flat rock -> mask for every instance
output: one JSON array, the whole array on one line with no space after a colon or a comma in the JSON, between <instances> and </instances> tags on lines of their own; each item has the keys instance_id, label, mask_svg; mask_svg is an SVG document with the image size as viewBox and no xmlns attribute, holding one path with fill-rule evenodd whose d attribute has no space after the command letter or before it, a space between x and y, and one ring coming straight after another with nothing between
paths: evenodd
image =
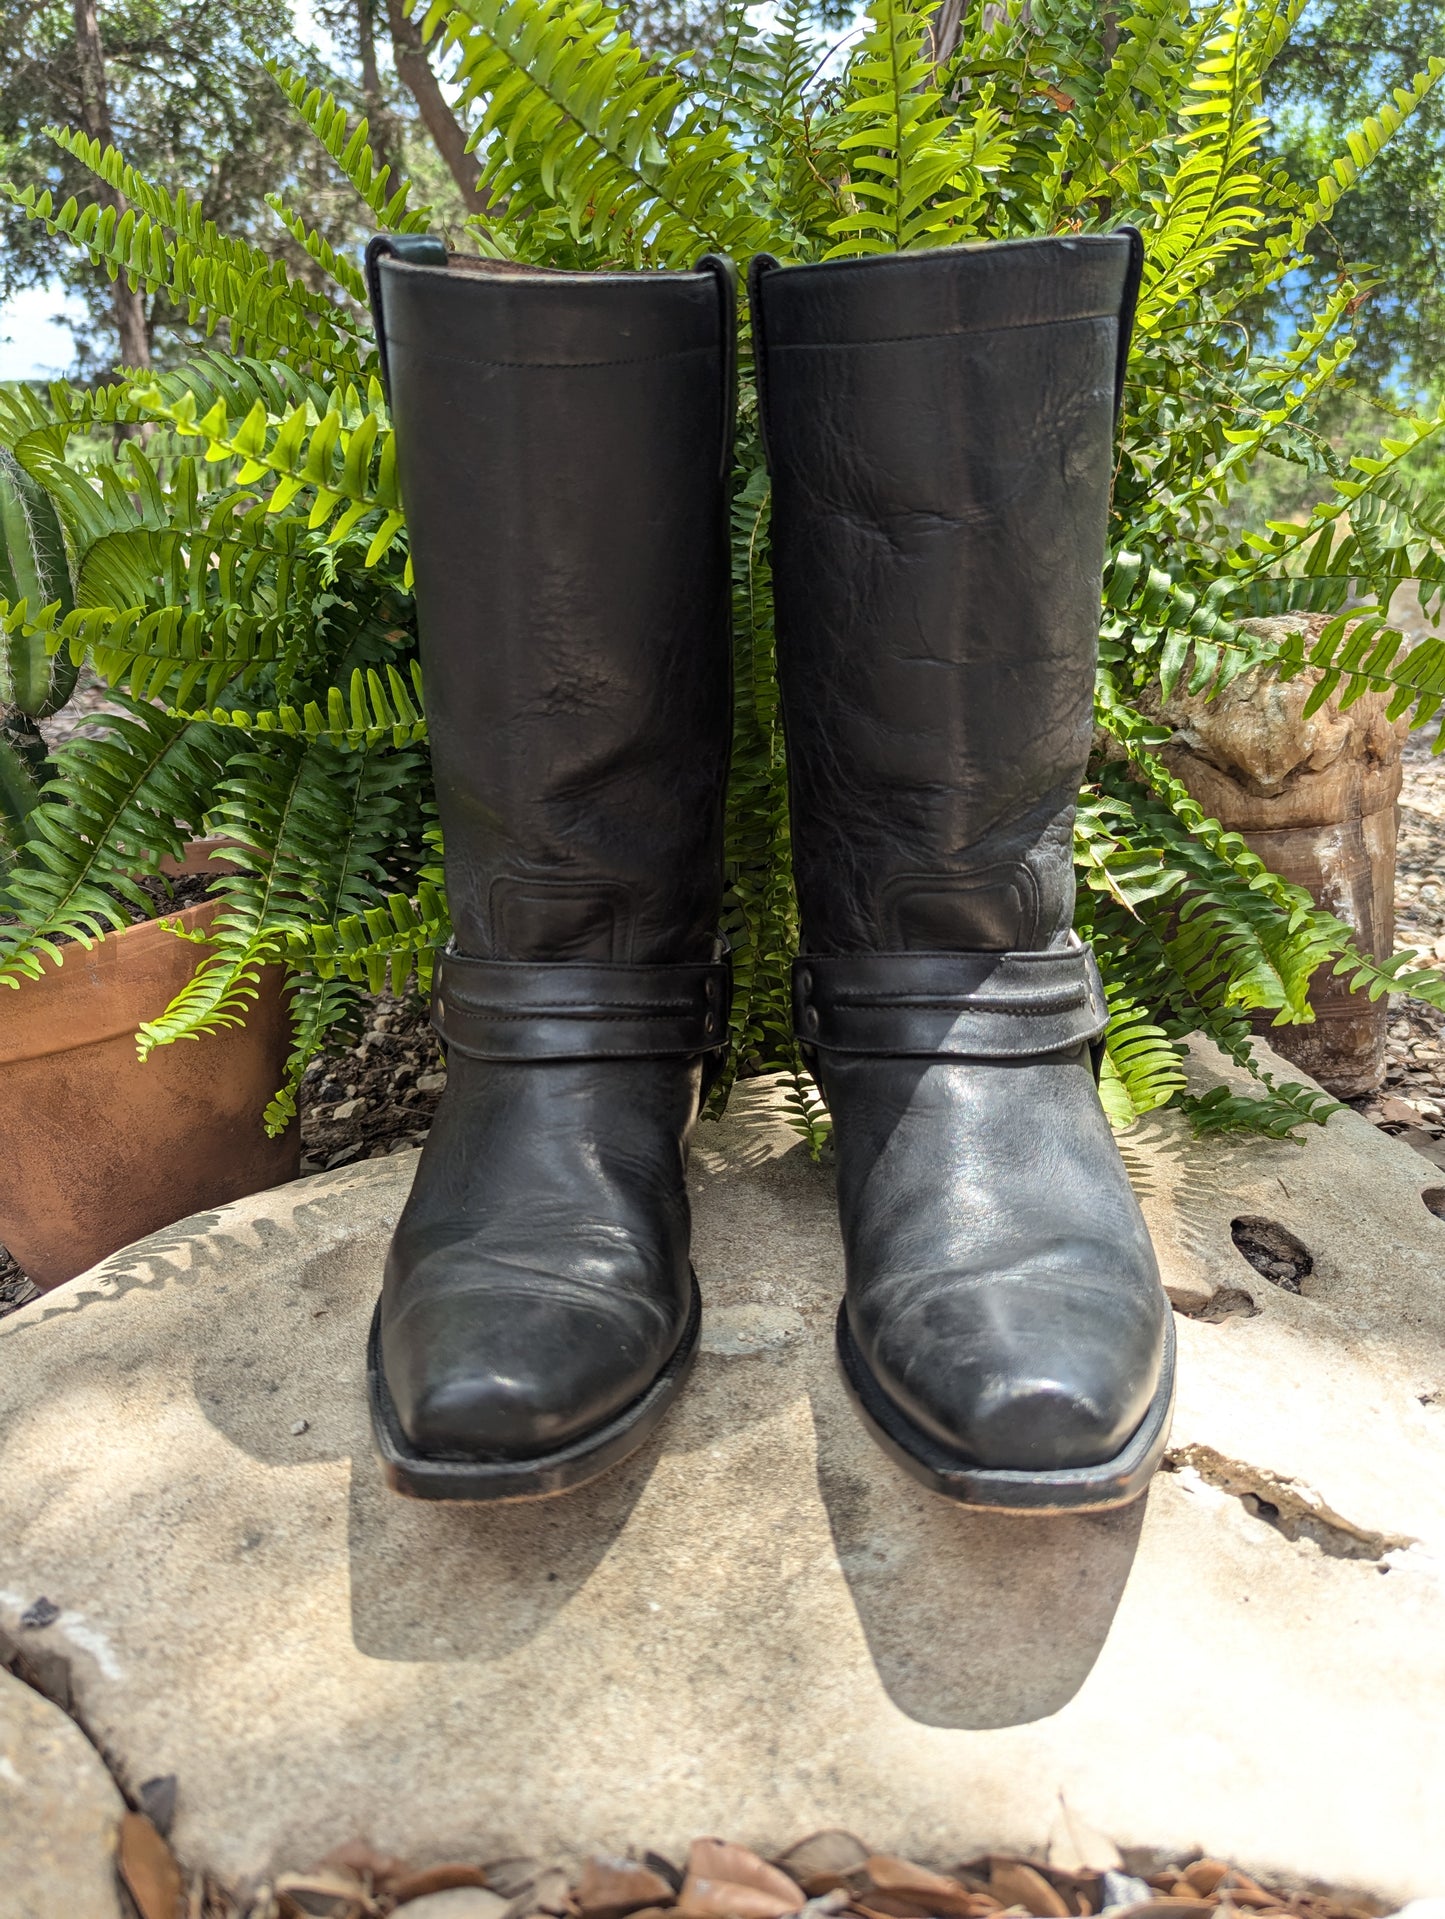
<instances>
[{"instance_id":1,"label":"flat rock","mask_svg":"<svg viewBox=\"0 0 1445 1919\"><path fill-rule=\"evenodd\" d=\"M1180 1401L1168 1463L1146 1501L1120 1514L1043 1520L965 1512L914 1486L869 1442L832 1369L832 1323L842 1279L830 1180L784 1123L772 1088L754 1083L696 1148L696 1257L709 1313L694 1383L658 1439L630 1463L570 1499L487 1510L411 1504L387 1492L371 1454L363 1392L363 1345L387 1239L415 1168L408 1153L315 1177L158 1234L0 1323L0 1624L42 1592L63 1609L34 1639L67 1658L75 1700L131 1781L178 1774L177 1851L230 1879L306 1866L357 1835L414 1863L525 1854L548 1859L650 1846L677 1858L697 1833L721 1833L770 1854L824 1826L941 1867L989 1847L1043 1855L1062 1818L1121 1847L1128 1863L1197 1846L1255 1869L1406 1898L1440 1893L1439 1793L1445 1758L1445 1224L1422 1200L1438 1170L1348 1111L1296 1142L1194 1142L1177 1115L1146 1120L1124 1142L1180 1313ZM1268 1220L1301 1241L1313 1263L1296 1295L1258 1274L1232 1243L1232 1219ZM1201 1053L1196 1084L1238 1076Z\"/></svg>"},{"instance_id":2,"label":"flat rock","mask_svg":"<svg viewBox=\"0 0 1445 1919\"><path fill-rule=\"evenodd\" d=\"M12 1919L120 1919L120 1906L114 1867L116 1832L125 1806L113 1778L77 1725L59 1708L5 1671L0 1669L0 1889L0 1911Z\"/></svg>"}]
</instances>

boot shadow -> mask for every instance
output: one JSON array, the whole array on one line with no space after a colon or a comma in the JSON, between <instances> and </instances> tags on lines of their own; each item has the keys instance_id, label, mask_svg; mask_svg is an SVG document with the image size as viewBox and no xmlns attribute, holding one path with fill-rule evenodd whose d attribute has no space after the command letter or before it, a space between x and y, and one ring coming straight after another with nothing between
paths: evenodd
<instances>
[{"instance_id":1,"label":"boot shadow","mask_svg":"<svg viewBox=\"0 0 1445 1919\"><path fill-rule=\"evenodd\" d=\"M348 1508L352 1636L358 1651L371 1658L409 1663L422 1661L496 1663L533 1638L585 1587L626 1525L668 1441L667 1423L634 1457L564 1497L491 1505L430 1502L401 1497L387 1485L375 1461L354 1456Z\"/></svg>"},{"instance_id":2,"label":"boot shadow","mask_svg":"<svg viewBox=\"0 0 1445 1919\"><path fill-rule=\"evenodd\" d=\"M397 1662L498 1661L536 1635L586 1583L623 1529L667 1441L667 1427L629 1461L565 1498L492 1506L447 1504L406 1499L389 1488L373 1450L364 1372L364 1326L380 1281L389 1235L384 1231L301 1259L292 1290L274 1303L296 1337L280 1341L251 1314L222 1316L192 1378L196 1397L208 1421L251 1457L276 1468L295 1467L302 1446L309 1461L351 1459L348 1526L350 1625L355 1647L367 1657ZM365 1276L367 1299L363 1313L356 1298L359 1274ZM307 1422L304 1439L294 1434L298 1416ZM325 1400L318 1400L315 1382L326 1381Z\"/></svg>"},{"instance_id":3,"label":"boot shadow","mask_svg":"<svg viewBox=\"0 0 1445 1919\"><path fill-rule=\"evenodd\" d=\"M1142 1527L1146 1500L1110 1513L1033 1517L968 1509L927 1490L898 1469L867 1436L836 1380L813 1394L818 1483L836 1550L878 1677L896 1707L922 1725L984 1731L1034 1722L1060 1711L1079 1691L1103 1648L1128 1579Z\"/></svg>"}]
</instances>

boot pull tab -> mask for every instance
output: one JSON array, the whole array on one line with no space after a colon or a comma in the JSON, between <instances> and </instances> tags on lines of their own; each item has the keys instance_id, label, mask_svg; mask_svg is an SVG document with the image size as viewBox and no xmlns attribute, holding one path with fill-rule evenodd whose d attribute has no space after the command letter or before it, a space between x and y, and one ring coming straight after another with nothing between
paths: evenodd
<instances>
[{"instance_id":1,"label":"boot pull tab","mask_svg":"<svg viewBox=\"0 0 1445 1919\"><path fill-rule=\"evenodd\" d=\"M388 234L375 235L367 245L364 261L364 273L375 330L383 389L390 404L390 382L382 307L379 262L384 257L394 257L407 264L422 266L447 266L449 257L445 243L431 234Z\"/></svg>"},{"instance_id":2,"label":"boot pull tab","mask_svg":"<svg viewBox=\"0 0 1445 1919\"><path fill-rule=\"evenodd\" d=\"M734 263L724 254L703 255L696 263L695 271L711 273L715 278L719 302L723 367L723 408L720 477L725 483L731 470L737 399L737 327L738 275Z\"/></svg>"},{"instance_id":3,"label":"boot pull tab","mask_svg":"<svg viewBox=\"0 0 1445 1919\"><path fill-rule=\"evenodd\" d=\"M755 381L758 400L759 431L768 471L774 470L767 428L766 375L765 367L766 357L763 329L762 282L766 274L782 265L774 255L760 252L750 260L748 271L748 288L753 344Z\"/></svg>"},{"instance_id":4,"label":"boot pull tab","mask_svg":"<svg viewBox=\"0 0 1445 1919\"><path fill-rule=\"evenodd\" d=\"M1141 282L1144 259L1144 243L1140 231L1131 224L1115 229L1115 237L1125 237L1129 240L1130 252L1122 295L1118 326L1114 415L1116 426L1122 409L1126 372L1132 337L1134 319Z\"/></svg>"}]
</instances>

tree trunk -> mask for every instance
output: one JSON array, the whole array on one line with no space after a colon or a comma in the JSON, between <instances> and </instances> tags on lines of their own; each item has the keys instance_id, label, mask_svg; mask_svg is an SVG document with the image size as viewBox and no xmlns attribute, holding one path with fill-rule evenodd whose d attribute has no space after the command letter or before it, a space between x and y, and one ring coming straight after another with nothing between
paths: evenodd
<instances>
[{"instance_id":1,"label":"tree trunk","mask_svg":"<svg viewBox=\"0 0 1445 1919\"><path fill-rule=\"evenodd\" d=\"M112 141L106 77L96 0L72 0L82 100L82 125L87 135L107 147ZM143 292L131 286L123 270L113 284L113 306L119 339L119 365L143 369L151 364L150 338ZM101 204L114 207L118 217L127 210L124 195L98 179L95 192Z\"/></svg>"},{"instance_id":2,"label":"tree trunk","mask_svg":"<svg viewBox=\"0 0 1445 1919\"><path fill-rule=\"evenodd\" d=\"M1117 55L1120 41L1120 28L1118 12L1111 8L1104 12L1101 39L1102 66L1106 72L1112 65Z\"/></svg>"},{"instance_id":3,"label":"tree trunk","mask_svg":"<svg viewBox=\"0 0 1445 1919\"><path fill-rule=\"evenodd\" d=\"M374 9L376 0L356 0L357 36L362 88L366 103L369 128L369 142L378 165L390 168L394 179L398 154L394 126L384 98L376 54Z\"/></svg>"},{"instance_id":4,"label":"tree trunk","mask_svg":"<svg viewBox=\"0 0 1445 1919\"><path fill-rule=\"evenodd\" d=\"M486 212L489 203L481 187L481 167L475 156L466 150L466 132L450 108L428 60L420 29L406 12L406 0L387 0L388 21L398 76L414 97L428 132L445 163L469 211Z\"/></svg>"},{"instance_id":5,"label":"tree trunk","mask_svg":"<svg viewBox=\"0 0 1445 1919\"><path fill-rule=\"evenodd\" d=\"M933 42L932 56L935 67L944 68L957 51L961 36L966 0L943 0L933 17L930 30Z\"/></svg>"}]
</instances>

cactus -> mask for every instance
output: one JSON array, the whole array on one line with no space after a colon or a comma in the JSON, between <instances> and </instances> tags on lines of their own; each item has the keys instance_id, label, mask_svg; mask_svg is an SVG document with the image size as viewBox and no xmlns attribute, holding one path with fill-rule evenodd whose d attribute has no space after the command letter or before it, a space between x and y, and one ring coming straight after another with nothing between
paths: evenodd
<instances>
[{"instance_id":1,"label":"cactus","mask_svg":"<svg viewBox=\"0 0 1445 1919\"><path fill-rule=\"evenodd\" d=\"M24 838L25 819L38 798L49 772L48 753L37 723L63 706L73 690L77 672L67 653L49 654L42 634L29 630L29 622L15 612L35 614L58 602L62 613L72 610L73 601L69 569L60 522L50 498L5 449L0 449L0 596L12 617L0 626L0 872Z\"/></svg>"}]
</instances>

